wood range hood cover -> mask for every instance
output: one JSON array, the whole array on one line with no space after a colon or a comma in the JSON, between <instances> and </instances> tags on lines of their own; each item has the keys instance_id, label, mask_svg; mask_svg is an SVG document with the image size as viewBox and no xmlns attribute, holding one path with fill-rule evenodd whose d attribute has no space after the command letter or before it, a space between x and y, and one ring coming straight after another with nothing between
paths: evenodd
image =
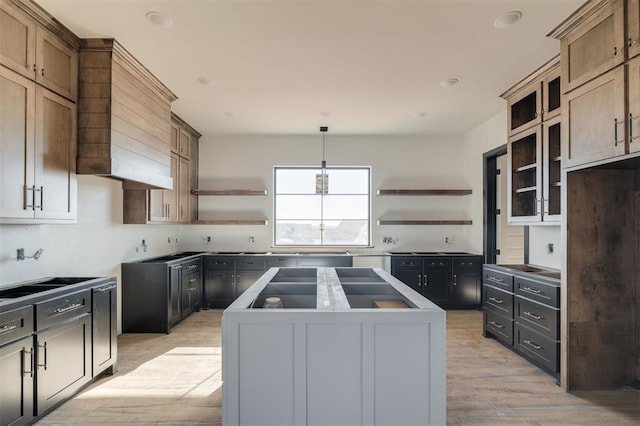
<instances>
[{"instance_id":1,"label":"wood range hood cover","mask_svg":"<svg viewBox=\"0 0 640 426\"><path fill-rule=\"evenodd\" d=\"M77 173L98 175L122 180L124 188L173 189L173 181L171 174L170 143L171 102L178 98L114 39L82 39L80 43L79 62L78 146Z\"/></svg>"}]
</instances>

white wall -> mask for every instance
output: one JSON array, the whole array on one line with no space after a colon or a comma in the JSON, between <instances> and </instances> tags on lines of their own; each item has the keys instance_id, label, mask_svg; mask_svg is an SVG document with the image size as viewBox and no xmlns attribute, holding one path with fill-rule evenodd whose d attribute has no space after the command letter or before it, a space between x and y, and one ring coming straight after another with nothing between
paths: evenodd
<instances>
[{"instance_id":1,"label":"white wall","mask_svg":"<svg viewBox=\"0 0 640 426\"><path fill-rule=\"evenodd\" d=\"M272 249L273 215L273 166L319 166L322 158L322 140L320 134L316 136L234 136L202 137L200 145L200 187L205 189L266 188L270 194L265 197L200 197L200 218L268 218L269 226L189 226L183 234L190 248L204 248L211 250L268 251ZM326 159L329 166L372 166L372 195L379 188L469 188L472 184L465 176L462 137L431 137L427 138L391 136L333 136L329 133L326 138ZM440 218L449 219L468 218L472 216L470 196L446 197L372 196L372 249L359 251L371 253L389 250L424 250L473 251L481 254L482 242L470 244L470 226L378 226L375 221L381 218ZM384 236L393 237L398 242L395 246L381 244ZM204 236L212 236L213 242L209 245L204 245ZM249 236L255 237L255 243L249 243ZM445 237L450 237L451 244L445 244Z\"/></svg>"},{"instance_id":2,"label":"white wall","mask_svg":"<svg viewBox=\"0 0 640 426\"><path fill-rule=\"evenodd\" d=\"M530 226L529 237L529 263L536 265L544 266L559 269L561 269L561 226ZM553 244L553 252L549 254L548 249L548 244Z\"/></svg>"}]
</instances>

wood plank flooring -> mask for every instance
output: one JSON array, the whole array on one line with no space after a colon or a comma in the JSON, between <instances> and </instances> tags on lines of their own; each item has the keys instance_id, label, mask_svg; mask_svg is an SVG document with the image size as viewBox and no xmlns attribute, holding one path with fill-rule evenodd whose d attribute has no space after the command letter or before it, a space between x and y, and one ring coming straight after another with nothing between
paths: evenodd
<instances>
[{"instance_id":1,"label":"wood plank flooring","mask_svg":"<svg viewBox=\"0 0 640 426\"><path fill-rule=\"evenodd\" d=\"M217 425L221 423L221 310L210 310L194 314L173 329L171 335L149 334L126 334L119 336L119 371L115 376L102 378L40 421L40 425L193 424ZM640 392L631 388L607 392L582 392L566 393L555 384L555 379L524 360L495 341L482 337L482 314L477 311L447 311L447 408L449 425L470 424L493 425L640 425Z\"/></svg>"}]
</instances>

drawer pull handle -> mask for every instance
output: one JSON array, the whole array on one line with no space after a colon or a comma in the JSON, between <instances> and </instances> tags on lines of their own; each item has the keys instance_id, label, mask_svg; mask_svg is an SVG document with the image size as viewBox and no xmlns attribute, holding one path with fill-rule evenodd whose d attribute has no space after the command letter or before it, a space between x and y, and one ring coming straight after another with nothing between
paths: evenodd
<instances>
[{"instance_id":1,"label":"drawer pull handle","mask_svg":"<svg viewBox=\"0 0 640 426\"><path fill-rule=\"evenodd\" d=\"M37 367L43 367L45 371L47 368L47 345L45 341L44 344L38 344L38 348L43 350L43 354L44 362L40 364L40 357L39 355L40 351L38 351L38 363Z\"/></svg>"},{"instance_id":2,"label":"drawer pull handle","mask_svg":"<svg viewBox=\"0 0 640 426\"><path fill-rule=\"evenodd\" d=\"M524 343L528 345L537 350L539 350L543 349L543 347L539 345L532 341L528 340L523 340L523 344Z\"/></svg>"},{"instance_id":3,"label":"drawer pull handle","mask_svg":"<svg viewBox=\"0 0 640 426\"><path fill-rule=\"evenodd\" d=\"M500 282L500 283L504 283L506 282L502 279L496 277L490 276L486 277L491 281Z\"/></svg>"},{"instance_id":4,"label":"drawer pull handle","mask_svg":"<svg viewBox=\"0 0 640 426\"><path fill-rule=\"evenodd\" d=\"M531 312L526 311L522 314L525 315L537 320L540 320L544 318L544 317L538 315Z\"/></svg>"},{"instance_id":5,"label":"drawer pull handle","mask_svg":"<svg viewBox=\"0 0 640 426\"><path fill-rule=\"evenodd\" d=\"M197 266L195 263L194 265L191 265L186 269L191 270L193 269L198 267Z\"/></svg>"},{"instance_id":6,"label":"drawer pull handle","mask_svg":"<svg viewBox=\"0 0 640 426\"><path fill-rule=\"evenodd\" d=\"M97 288L96 291L101 292L105 292L116 288L116 285L110 285L105 287Z\"/></svg>"},{"instance_id":7,"label":"drawer pull handle","mask_svg":"<svg viewBox=\"0 0 640 426\"><path fill-rule=\"evenodd\" d=\"M187 282L192 283L196 282L196 278L193 278L191 279Z\"/></svg>"},{"instance_id":8,"label":"drawer pull handle","mask_svg":"<svg viewBox=\"0 0 640 426\"><path fill-rule=\"evenodd\" d=\"M417 275L418 279L418 286L420 287L422 286L421 279L421 275L419 274Z\"/></svg>"},{"instance_id":9,"label":"drawer pull handle","mask_svg":"<svg viewBox=\"0 0 640 426\"><path fill-rule=\"evenodd\" d=\"M83 306L84 305L80 303L76 303L64 308L57 308L54 312L57 314L68 312L74 310Z\"/></svg>"},{"instance_id":10,"label":"drawer pull handle","mask_svg":"<svg viewBox=\"0 0 640 426\"><path fill-rule=\"evenodd\" d=\"M0 334L2 334L8 332L17 328L17 325L6 325L0 328Z\"/></svg>"},{"instance_id":11,"label":"drawer pull handle","mask_svg":"<svg viewBox=\"0 0 640 426\"><path fill-rule=\"evenodd\" d=\"M494 302L498 304L502 304L503 302L504 301L493 297L489 297L489 300Z\"/></svg>"},{"instance_id":12,"label":"drawer pull handle","mask_svg":"<svg viewBox=\"0 0 640 426\"><path fill-rule=\"evenodd\" d=\"M522 287L521 289L524 291L535 294L543 294L544 292L537 289L535 289L528 287Z\"/></svg>"},{"instance_id":13,"label":"drawer pull handle","mask_svg":"<svg viewBox=\"0 0 640 426\"><path fill-rule=\"evenodd\" d=\"M504 327L504 326L494 321L489 321L489 324L499 329L505 328Z\"/></svg>"},{"instance_id":14,"label":"drawer pull handle","mask_svg":"<svg viewBox=\"0 0 640 426\"><path fill-rule=\"evenodd\" d=\"M23 373L24 375L28 375L27 374L31 377L33 377L34 358L33 355L34 351L30 348L31 349L24 349L23 352L23 356L29 354L30 358L28 363L27 365L27 361L23 358L23 363L26 367L28 364L29 370L24 370Z\"/></svg>"}]
</instances>

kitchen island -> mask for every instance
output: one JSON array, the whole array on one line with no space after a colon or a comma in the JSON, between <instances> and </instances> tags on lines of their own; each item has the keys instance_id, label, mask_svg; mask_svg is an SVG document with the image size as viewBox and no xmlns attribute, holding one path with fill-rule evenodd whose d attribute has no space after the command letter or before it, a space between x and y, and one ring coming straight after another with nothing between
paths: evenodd
<instances>
[{"instance_id":1,"label":"kitchen island","mask_svg":"<svg viewBox=\"0 0 640 426\"><path fill-rule=\"evenodd\" d=\"M222 319L223 395L223 425L298 425L381 424L408 425L444 424L446 419L445 312L391 275L379 268L320 268L271 268L224 311ZM275 299L277 308L269 310Z\"/></svg>"}]
</instances>

